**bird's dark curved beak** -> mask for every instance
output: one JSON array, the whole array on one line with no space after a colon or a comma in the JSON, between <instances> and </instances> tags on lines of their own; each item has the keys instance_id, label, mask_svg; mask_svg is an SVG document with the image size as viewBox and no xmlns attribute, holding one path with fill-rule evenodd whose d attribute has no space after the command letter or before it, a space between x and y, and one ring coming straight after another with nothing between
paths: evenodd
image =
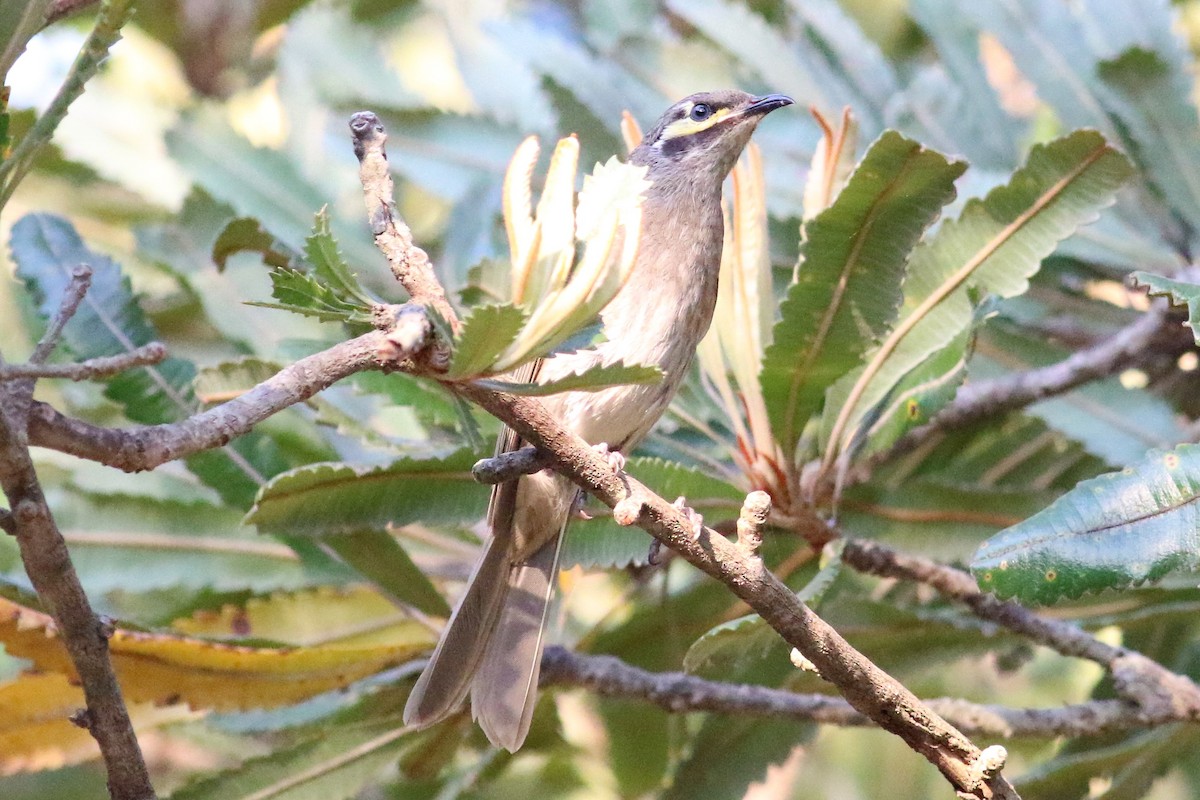
<instances>
[{"instance_id":1,"label":"bird's dark curved beak","mask_svg":"<svg viewBox=\"0 0 1200 800\"><path fill-rule=\"evenodd\" d=\"M748 115L764 115L774 110L793 104L794 100L789 96L781 94L771 94L760 97L753 98L751 103L742 112Z\"/></svg>"}]
</instances>

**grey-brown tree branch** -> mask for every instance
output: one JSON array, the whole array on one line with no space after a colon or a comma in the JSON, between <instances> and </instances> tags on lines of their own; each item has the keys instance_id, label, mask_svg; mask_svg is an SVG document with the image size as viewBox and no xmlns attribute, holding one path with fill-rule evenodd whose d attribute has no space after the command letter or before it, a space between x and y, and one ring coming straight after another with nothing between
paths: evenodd
<instances>
[{"instance_id":1,"label":"grey-brown tree branch","mask_svg":"<svg viewBox=\"0 0 1200 800\"><path fill-rule=\"evenodd\" d=\"M876 726L873 720L855 710L844 698L820 694L802 694L760 686L713 681L680 672L656 673L634 667L613 656L578 654L561 647L549 647L543 655L541 684L582 687L603 696L648 702L672 713L705 712L792 719L842 726ZM1151 715L1122 700L1092 701L1049 709L1021 708L978 704L955 698L934 698L923 702L967 735L1009 738L1089 737L1142 728L1179 720L1168 714Z\"/></svg>"},{"instance_id":2,"label":"grey-brown tree branch","mask_svg":"<svg viewBox=\"0 0 1200 800\"><path fill-rule=\"evenodd\" d=\"M109 656L106 629L93 610L71 562L69 552L43 494L29 451L28 418L35 379L31 376L19 376L20 380L0 381L0 486L8 500L12 512L5 512L0 527L15 536L27 575L58 628L82 687L88 708L75 718L95 737L105 764L110 797L114 800L151 800L155 795ZM59 310L33 354L32 375L49 354L89 285L91 270L76 270ZM12 369L0 359L0 370Z\"/></svg>"}]
</instances>

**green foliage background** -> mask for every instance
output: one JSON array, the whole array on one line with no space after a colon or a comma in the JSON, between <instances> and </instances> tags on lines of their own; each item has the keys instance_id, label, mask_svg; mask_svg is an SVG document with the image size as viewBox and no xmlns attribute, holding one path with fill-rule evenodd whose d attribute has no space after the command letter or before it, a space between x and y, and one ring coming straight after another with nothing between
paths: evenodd
<instances>
[{"instance_id":1,"label":"green foliage background","mask_svg":"<svg viewBox=\"0 0 1200 800\"><path fill-rule=\"evenodd\" d=\"M221 19L187 18L187 0L145 0L102 73L92 80L3 210L15 279L0 282L0 346L10 359L27 351L62 288L61 265L86 260L97 270L92 315L73 322L66 344L78 358L111 351L104 329L167 342L172 360L97 386L41 383L38 396L73 415L106 425L172 422L362 328L345 296L329 289L349 270L371 298L401 299L367 232L346 118L368 106L386 122L400 210L456 297L478 300L470 268L507 257L498 206L504 167L523 136L579 134L585 166L619 153L622 110L648 126L669 103L694 90L725 86L786 93L834 118L848 104L861 122L860 157L886 128L869 161L883 172L910 142L923 144L924 200L896 210L908 233L880 251L895 274L933 275L950 257L933 245L909 252L923 230L944 242L1032 190L1036 169L1009 177L1029 159L1070 160L1100 132L1132 159L1133 176L1096 223L1076 232L1126 175L1118 163L1049 234L957 298L956 310L874 393L875 402L943 376L950 386L1054 362L1135 320L1135 304L1120 288L1127 274L1194 304L1195 286L1168 281L1200 242L1200 155L1189 40L1200 6L1159 0L853 2L704 0L540 2L259 2L230 5ZM143 476L39 451L39 469L87 590L103 613L146 628L284 593L370 583L389 598L436 616L470 562L487 493L467 472L497 426L428 383L368 373L275 417L230 445ZM947 791L934 770L884 733L704 716L672 717L651 707L572 694L556 709L547 692L527 748L514 757L496 753L466 724L393 737L412 670L406 666L296 706L209 715L146 734L163 752L152 760L163 796L308 798L739 796L776 762L799 770L781 797L928 796ZM960 564L1002 528L1021 547L1077 509L1077 484L1128 466L1163 487L1160 452L1195 439L1197 372L1180 369L1174 353L1124 374L949 435L932 447L891 461L846 494L838 517L845 531ZM920 695L1049 707L1112 694L1096 667L1038 650L909 585L888 586L836 569L821 576L818 610L854 644ZM700 638L743 612L723 588L681 565L646 581L636 569L582 579L567 604L562 639L585 651L615 654L639 666L819 692L826 687L789 667L783 646L745 619ZM1029 552L1027 581L1005 592L1059 604L1055 611L1198 678L1195 576L1172 573L1154 587L1129 587L1195 561L1195 520L1154 510L1155 526L1129 529L1170 549L1152 568L1100 567L1064 542L1082 582L1045 588L1045 550ZM1007 741L1024 797L1173 798L1200 795L1195 726L1076 741ZM667 496L687 495L711 523L734 516L746 483L730 466L729 425L696 378L629 470ZM803 187L819 128L805 113L775 113L757 134L766 166L773 279L783 300L801 249ZM837 377L858 370L882 337L920 301L923 285L891 280L873 331L832 341L827 378L806 400L785 444L819 456L845 392ZM101 797L104 777L94 763L0 778L6 798ZM624 567L649 541L602 518L577 526L567 563ZM10 70L9 143L23 140L62 75L25 72ZM838 267L821 237L836 215L803 226L810 275ZM874 404L857 415L874 426L862 452L885 448L905 428ZM29 601L14 542L0 538L3 593ZM778 334L764 370L764 390L808 342ZM68 52L86 33L86 20L55 25L41 37ZM794 536L769 535L766 554L778 566L798 549ZM784 335L804 312L799 294L782 306ZM931 149L971 164L937 221L959 169ZM16 678L24 664L0 653L0 678ZM788 578L798 591L818 574L812 562ZM1119 497L1110 513L1127 520L1139 510ZM308 317L258 307L253 303L307 307ZM1176 453L1188 471L1200 457L1186 443ZM282 779L309 771L315 778L292 787ZM950 396L917 395L936 408Z\"/></svg>"}]
</instances>

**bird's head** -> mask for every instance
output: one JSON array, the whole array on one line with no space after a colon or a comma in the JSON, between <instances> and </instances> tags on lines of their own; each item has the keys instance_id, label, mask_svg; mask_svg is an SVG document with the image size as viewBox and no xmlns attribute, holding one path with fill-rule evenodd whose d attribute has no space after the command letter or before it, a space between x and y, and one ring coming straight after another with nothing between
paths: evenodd
<instances>
[{"instance_id":1,"label":"bird's head","mask_svg":"<svg viewBox=\"0 0 1200 800\"><path fill-rule=\"evenodd\" d=\"M756 96L737 90L727 90L693 94L672 105L647 134L631 155L631 162L648 166L651 180L673 175L685 175L694 180L709 176L721 182L732 168L757 125L767 113L794 103L790 97L780 94Z\"/></svg>"}]
</instances>

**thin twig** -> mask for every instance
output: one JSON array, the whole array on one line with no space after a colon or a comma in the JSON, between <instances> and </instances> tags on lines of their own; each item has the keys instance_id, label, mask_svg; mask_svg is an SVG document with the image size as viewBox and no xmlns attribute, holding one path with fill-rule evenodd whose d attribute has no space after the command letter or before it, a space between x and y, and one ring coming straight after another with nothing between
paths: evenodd
<instances>
[{"instance_id":1,"label":"thin twig","mask_svg":"<svg viewBox=\"0 0 1200 800\"><path fill-rule=\"evenodd\" d=\"M889 458L913 450L940 433L1022 408L1045 398L1061 394L1091 381L1112 375L1133 364L1155 350L1149 346L1169 322L1170 318L1165 304L1157 304L1150 311L1116 334L1057 363L999 378L967 384L957 394L954 400L925 425L910 431L880 457Z\"/></svg>"},{"instance_id":2,"label":"thin twig","mask_svg":"<svg viewBox=\"0 0 1200 800\"><path fill-rule=\"evenodd\" d=\"M966 605L976 616L995 623L1064 655L1090 660L1103 666L1113 674L1115 688L1123 696L1138 703L1144 712L1154 715L1164 713L1161 708L1170 707L1169 714L1176 719L1200 720L1200 688L1186 676L1175 673L1137 652L1103 643L1072 623L1044 618L1013 602L1001 600L980 590L971 576L963 571L919 557L899 553L877 542L848 539L842 554L843 561L856 570L882 577L913 581L929 585L947 598Z\"/></svg>"},{"instance_id":3,"label":"thin twig","mask_svg":"<svg viewBox=\"0 0 1200 800\"><path fill-rule=\"evenodd\" d=\"M383 125L374 113L364 110L353 115L349 124L353 139L354 152L360 163L360 175L369 222L377 246L384 255L394 276L409 293L413 303L430 306L456 330L458 326L457 316L448 301L444 290L433 271L426 253L414 243L410 229L396 213L393 182L388 167L385 148L387 135Z\"/></svg>"},{"instance_id":4,"label":"thin twig","mask_svg":"<svg viewBox=\"0 0 1200 800\"><path fill-rule=\"evenodd\" d=\"M261 384L233 399L176 423L116 429L99 427L64 415L45 403L35 402L29 412L28 427L30 443L54 449L131 472L152 469L167 462L220 446L253 429L255 425L282 410L305 400L345 377L365 370L379 368L378 353L382 347L390 347L384 331L373 331L295 362Z\"/></svg>"},{"instance_id":5,"label":"thin twig","mask_svg":"<svg viewBox=\"0 0 1200 800\"><path fill-rule=\"evenodd\" d=\"M43 364L55 348L66 324L75 314L91 284L93 271L89 264L79 264L71 273L70 278L59 307L38 344L29 358L29 364L34 365Z\"/></svg>"},{"instance_id":6,"label":"thin twig","mask_svg":"<svg viewBox=\"0 0 1200 800\"><path fill-rule=\"evenodd\" d=\"M43 495L25 439L25 422L21 417L28 404L13 401L13 396L25 390L19 383L0 384L0 485L12 506L11 521L27 575L43 603L52 613L83 689L87 705L86 726L98 743L106 769L111 800L151 800L155 795L109 656L105 629L93 611L72 564L67 548Z\"/></svg>"},{"instance_id":7,"label":"thin twig","mask_svg":"<svg viewBox=\"0 0 1200 800\"><path fill-rule=\"evenodd\" d=\"M523 475L532 474L546 468L550 462L549 457L532 447L525 447L478 461L472 466L472 476L478 482L484 484L497 484L517 478Z\"/></svg>"},{"instance_id":8,"label":"thin twig","mask_svg":"<svg viewBox=\"0 0 1200 800\"><path fill-rule=\"evenodd\" d=\"M601 695L648 702L671 713L712 712L743 716L788 718L847 727L875 726L874 722L840 697L821 694L803 694L760 686L713 681L678 672L658 673L637 668L613 656L575 653L560 647L548 647L543 655L541 679L542 686L582 687ZM1169 716L1150 717L1129 703L1118 700L1100 700L1047 709L1021 708L978 704L955 698L936 698L923 701L960 730L972 736L1011 738L1086 737L1143 729L1181 719Z\"/></svg>"},{"instance_id":9,"label":"thin twig","mask_svg":"<svg viewBox=\"0 0 1200 800\"><path fill-rule=\"evenodd\" d=\"M166 347L158 342L153 342L125 353L109 356L98 357L74 364L16 364L0 366L0 381L39 378L62 378L78 381L108 378L133 368L157 364L166 357Z\"/></svg>"}]
</instances>

